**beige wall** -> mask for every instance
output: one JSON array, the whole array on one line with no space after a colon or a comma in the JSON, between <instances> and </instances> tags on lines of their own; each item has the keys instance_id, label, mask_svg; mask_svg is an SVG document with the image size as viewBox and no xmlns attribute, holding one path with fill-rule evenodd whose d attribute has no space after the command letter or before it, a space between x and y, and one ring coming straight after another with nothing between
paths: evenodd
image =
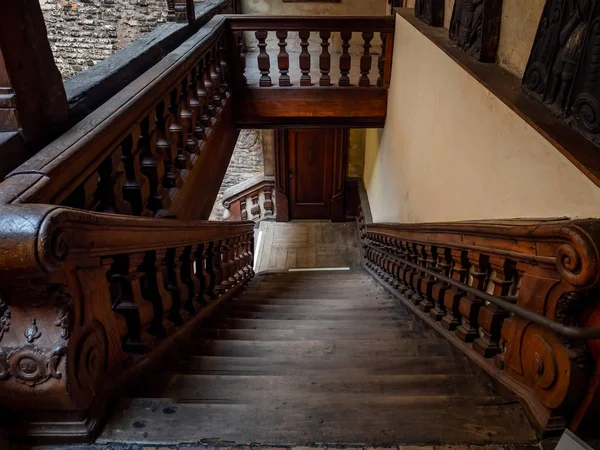
<instances>
[{"instance_id":1,"label":"beige wall","mask_svg":"<svg viewBox=\"0 0 600 450\"><path fill-rule=\"evenodd\" d=\"M384 131L370 130L366 135L367 144L364 179L375 221L424 222L478 219L569 216L573 217L600 216L600 190L540 135L401 17L397 15L393 69L386 125Z\"/></svg>"}]
</instances>

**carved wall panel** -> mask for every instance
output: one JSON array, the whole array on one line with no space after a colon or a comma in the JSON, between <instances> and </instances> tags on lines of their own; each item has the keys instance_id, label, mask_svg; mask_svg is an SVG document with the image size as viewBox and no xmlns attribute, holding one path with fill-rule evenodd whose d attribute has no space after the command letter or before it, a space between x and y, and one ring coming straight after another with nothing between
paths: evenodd
<instances>
[{"instance_id":1,"label":"carved wall panel","mask_svg":"<svg viewBox=\"0 0 600 450\"><path fill-rule=\"evenodd\" d=\"M523 80L523 89L545 105L553 114L563 118L578 131L597 145L600 145L600 78L598 74L600 69L600 6L596 0L547 0L538 28Z\"/></svg>"},{"instance_id":2,"label":"carved wall panel","mask_svg":"<svg viewBox=\"0 0 600 450\"><path fill-rule=\"evenodd\" d=\"M444 18L444 0L415 0L415 15L424 22L429 25L439 27L443 26Z\"/></svg>"},{"instance_id":3,"label":"carved wall panel","mask_svg":"<svg viewBox=\"0 0 600 450\"><path fill-rule=\"evenodd\" d=\"M450 25L449 36L460 48L469 53L477 60L483 62L495 62L499 42L502 5L502 0L456 0L454 6Z\"/></svg>"}]
</instances>

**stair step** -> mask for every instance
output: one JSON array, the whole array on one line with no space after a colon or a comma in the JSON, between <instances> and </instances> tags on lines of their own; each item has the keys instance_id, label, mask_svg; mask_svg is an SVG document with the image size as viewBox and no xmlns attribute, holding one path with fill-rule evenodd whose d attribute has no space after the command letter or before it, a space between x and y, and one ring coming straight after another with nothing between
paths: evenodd
<instances>
[{"instance_id":1,"label":"stair step","mask_svg":"<svg viewBox=\"0 0 600 450\"><path fill-rule=\"evenodd\" d=\"M258 357L284 355L298 357L323 357L327 355L335 355L351 357L378 356L427 356L452 355L450 344L445 340L417 339L405 339L401 341L375 340L355 340L351 341L335 340L325 341L321 340L303 341L251 341L229 340L207 340L200 346L192 350L194 354L210 356L235 356Z\"/></svg>"},{"instance_id":2,"label":"stair step","mask_svg":"<svg viewBox=\"0 0 600 450\"><path fill-rule=\"evenodd\" d=\"M293 319L295 320L241 318L221 317L216 316L204 326L216 326L228 329L252 329L263 330L272 329L295 330L309 330L316 334L321 330L353 330L357 331L382 330L398 330L403 331L411 329L419 330L428 329L428 326L415 317L398 318L394 319L390 318L384 320L363 318L359 321L353 319L319 320Z\"/></svg>"},{"instance_id":3,"label":"stair step","mask_svg":"<svg viewBox=\"0 0 600 450\"><path fill-rule=\"evenodd\" d=\"M396 313L397 309L395 305L391 304L390 306L370 305L352 306L354 305L341 305L337 306L312 304L314 305L276 305L249 303L244 302L244 300L239 300L232 303L229 309L237 311L257 312L298 315L311 314L316 314L320 315L327 314L361 314L365 315L370 314L376 314L388 317ZM398 308L399 312L406 312L402 308Z\"/></svg>"},{"instance_id":4,"label":"stair step","mask_svg":"<svg viewBox=\"0 0 600 450\"><path fill-rule=\"evenodd\" d=\"M352 359L335 355L313 358L309 357L297 358L293 356L245 357L203 356L184 356L170 367L171 372L184 373L189 373L257 375L269 374L278 375L290 375L302 373L335 373L339 371L354 376L363 375L375 375L398 374L410 375L427 374L445 374L449 375L466 373L466 366L461 362L445 356L413 357L372 357L368 356L358 359Z\"/></svg>"},{"instance_id":5,"label":"stair step","mask_svg":"<svg viewBox=\"0 0 600 450\"><path fill-rule=\"evenodd\" d=\"M472 375L423 374L415 375L363 375L355 376L346 374L341 378L334 370L327 374L283 375L224 375L202 374L175 374L159 376L152 380L153 389L146 394L150 396L184 399L189 402L206 403L259 403L277 401L288 403L300 403L305 402L313 406L321 405L331 401L332 396L341 395L348 399L355 396L354 401L362 403L378 396L408 396L412 397L429 396L482 396L487 394L475 381Z\"/></svg>"},{"instance_id":6,"label":"stair step","mask_svg":"<svg viewBox=\"0 0 600 450\"><path fill-rule=\"evenodd\" d=\"M113 442L158 445L167 445L203 442L227 442L243 445L258 443L262 446L286 446L313 445L317 443L335 443L340 445L381 446L420 444L434 445L467 442L473 445L495 443L523 444L536 442L536 438L518 404L477 403L467 398L442 396L430 398L376 397L367 402L357 403L340 395L332 402L315 407L307 402L290 407L283 402L273 402L264 407L249 404L207 404L181 403L171 399L121 399L105 430L96 442L100 444Z\"/></svg>"},{"instance_id":7,"label":"stair step","mask_svg":"<svg viewBox=\"0 0 600 450\"><path fill-rule=\"evenodd\" d=\"M239 329L205 328L198 332L196 336L203 339L215 339L253 341L298 341L314 339L315 335L324 340L376 340L417 339L444 339L433 330L420 330L414 329L408 320L405 324L405 330L401 331L401 325L397 328L375 328L359 330L347 329L307 329L303 330L291 329Z\"/></svg>"},{"instance_id":8,"label":"stair step","mask_svg":"<svg viewBox=\"0 0 600 450\"><path fill-rule=\"evenodd\" d=\"M396 307L402 310L407 310L405 306L400 304L397 300L389 298L376 298L372 297L362 298L328 299L309 297L299 298L273 297L257 295L246 295L242 294L233 301L235 305L241 303L245 304L302 306L313 305L328 307L369 307L373 306L388 307Z\"/></svg>"},{"instance_id":9,"label":"stair step","mask_svg":"<svg viewBox=\"0 0 600 450\"><path fill-rule=\"evenodd\" d=\"M392 314L385 311L352 311L341 313L332 311L328 312L308 311L304 313L290 313L266 311L261 312L257 312L234 309L217 312L216 318L225 316L234 318L247 319L295 320L351 320L358 321L367 319L369 320L390 321L407 320L408 317L413 318L414 316L408 313L396 312Z\"/></svg>"}]
</instances>

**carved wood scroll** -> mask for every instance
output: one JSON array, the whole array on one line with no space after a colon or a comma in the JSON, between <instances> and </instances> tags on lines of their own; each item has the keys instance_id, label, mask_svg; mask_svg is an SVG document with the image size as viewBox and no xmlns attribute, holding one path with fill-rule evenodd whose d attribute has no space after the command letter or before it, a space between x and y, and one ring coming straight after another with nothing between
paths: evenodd
<instances>
[{"instance_id":1,"label":"carved wood scroll","mask_svg":"<svg viewBox=\"0 0 600 450\"><path fill-rule=\"evenodd\" d=\"M552 113L564 118L567 122L588 139L600 147L600 80L597 74L600 69L600 4L591 0L547 0L540 21L523 80L523 88L534 97L545 104Z\"/></svg>"},{"instance_id":2,"label":"carved wood scroll","mask_svg":"<svg viewBox=\"0 0 600 450\"><path fill-rule=\"evenodd\" d=\"M592 414L600 405L590 400L596 392L596 385L591 377L593 368L598 362L588 350L589 342L567 338L496 306L418 269L424 267L563 324L572 326L582 322L582 318L599 313L597 294L600 284L600 235L597 220L561 221L514 221L508 221L401 225L397 224L360 224L360 231L366 268L436 329L500 382L512 390L523 400L530 418L541 432L561 432L567 425L574 430L584 416Z\"/></svg>"},{"instance_id":3,"label":"carved wood scroll","mask_svg":"<svg viewBox=\"0 0 600 450\"><path fill-rule=\"evenodd\" d=\"M481 62L495 62L499 42L502 7L502 0L456 0L454 6L450 25L449 36L451 40L455 41L458 47L469 53L477 60Z\"/></svg>"},{"instance_id":4,"label":"carved wood scroll","mask_svg":"<svg viewBox=\"0 0 600 450\"><path fill-rule=\"evenodd\" d=\"M444 20L444 0L415 0L415 16L417 17L427 24L431 26L439 27L443 26Z\"/></svg>"},{"instance_id":5,"label":"carved wood scroll","mask_svg":"<svg viewBox=\"0 0 600 450\"><path fill-rule=\"evenodd\" d=\"M134 376L149 363L158 359L175 344L177 337L189 331L220 300L232 295L253 276L253 222L218 223L145 218L89 212L48 205L0 206L0 225L3 232L0 249L0 402L4 408L17 409L9 426L12 434L51 438L88 440L102 417L106 403L130 377Z\"/></svg>"}]
</instances>

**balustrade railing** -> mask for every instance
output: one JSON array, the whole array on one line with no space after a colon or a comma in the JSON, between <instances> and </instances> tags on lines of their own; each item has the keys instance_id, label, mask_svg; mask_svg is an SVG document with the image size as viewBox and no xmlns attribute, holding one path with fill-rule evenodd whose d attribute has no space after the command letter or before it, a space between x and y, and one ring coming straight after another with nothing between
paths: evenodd
<instances>
[{"instance_id":1,"label":"balustrade railing","mask_svg":"<svg viewBox=\"0 0 600 450\"><path fill-rule=\"evenodd\" d=\"M575 430L597 407L598 352L600 335L598 292L600 287L600 236L596 220L498 221L404 225L366 223L361 213L362 222L359 226L366 268L389 289L410 305L412 309L499 381L511 389L523 400L531 419L542 432L561 431L567 426Z\"/></svg>"},{"instance_id":2,"label":"balustrade railing","mask_svg":"<svg viewBox=\"0 0 600 450\"><path fill-rule=\"evenodd\" d=\"M0 207L2 238L0 242L0 310L2 314L0 332L0 402L12 411L8 417L11 432L34 438L73 440L87 439L96 431L108 401L129 381L148 365L159 360L222 300L231 296L253 276L254 222L221 223L142 218L111 214L102 214L50 205L15 205Z\"/></svg>"},{"instance_id":3,"label":"balustrade railing","mask_svg":"<svg viewBox=\"0 0 600 450\"><path fill-rule=\"evenodd\" d=\"M259 175L248 180L226 191L223 196L222 203L225 209L224 219L228 221L247 220L257 221L269 217L274 217L275 209L274 197L275 185L275 176L269 176Z\"/></svg>"},{"instance_id":4,"label":"balustrade railing","mask_svg":"<svg viewBox=\"0 0 600 450\"><path fill-rule=\"evenodd\" d=\"M264 87L278 86L283 87L299 86L304 87L314 86L323 87L389 87L391 71L394 23L390 17L279 17L249 16L248 15L231 17L230 26L239 49L237 85L241 86L249 84ZM310 43L316 39L321 50L310 54ZM290 75L290 68L297 69L294 83ZM373 55L373 45L377 37L378 53ZM244 50L255 45L258 51L250 53ZM271 60L276 61L276 70L271 70ZM353 36L361 42L352 44ZM332 65L337 75L332 79ZM315 68L321 75L312 74ZM358 52L351 52L350 48L356 48Z\"/></svg>"}]
</instances>

